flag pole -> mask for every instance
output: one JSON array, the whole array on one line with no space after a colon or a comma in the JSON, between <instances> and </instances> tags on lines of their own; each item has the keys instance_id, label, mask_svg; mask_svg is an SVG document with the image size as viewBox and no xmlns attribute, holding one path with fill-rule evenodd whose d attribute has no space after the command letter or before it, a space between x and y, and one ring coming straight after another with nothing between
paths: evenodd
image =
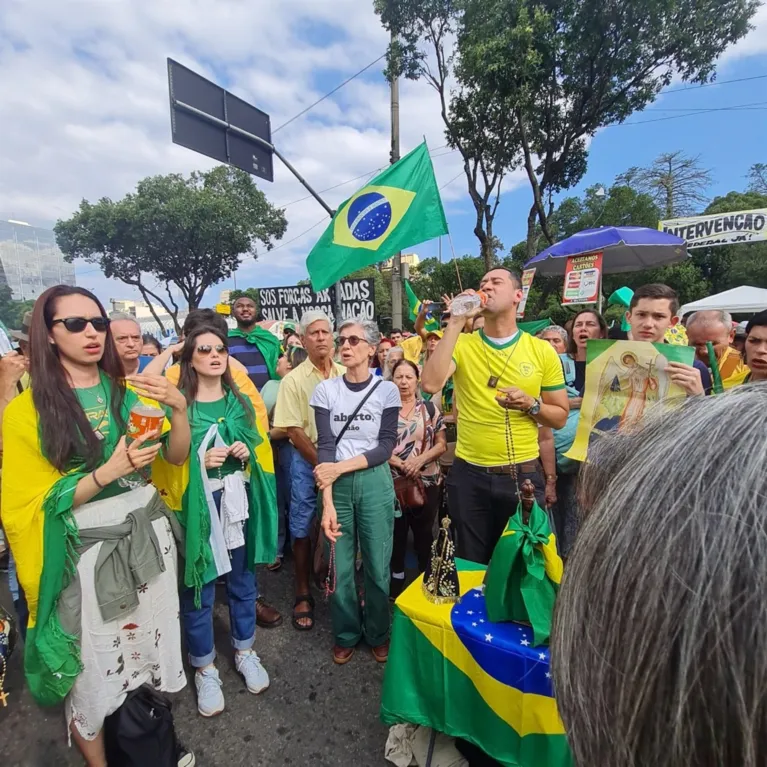
<instances>
[{"instance_id":1,"label":"flag pole","mask_svg":"<svg viewBox=\"0 0 767 767\"><path fill-rule=\"evenodd\" d=\"M400 160L399 90L398 77L392 76L390 80L391 143L390 162L393 164ZM402 297L402 264L401 251L393 255L392 282L392 327L402 328L403 322ZM392 49L396 42L396 34L392 30L391 37Z\"/></svg>"}]
</instances>

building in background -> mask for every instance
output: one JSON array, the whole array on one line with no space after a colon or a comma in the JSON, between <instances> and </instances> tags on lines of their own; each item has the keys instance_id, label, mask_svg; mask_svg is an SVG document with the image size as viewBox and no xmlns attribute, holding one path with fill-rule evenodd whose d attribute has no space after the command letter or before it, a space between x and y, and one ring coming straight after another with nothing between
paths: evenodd
<instances>
[{"instance_id":1,"label":"building in background","mask_svg":"<svg viewBox=\"0 0 767 767\"><path fill-rule=\"evenodd\" d=\"M52 230L32 226L24 222L9 219L0 221L0 285L7 285L11 288L13 300L35 300L44 290L57 284L76 285L74 265L66 262L61 251L58 247Z\"/></svg>"},{"instance_id":2,"label":"building in background","mask_svg":"<svg viewBox=\"0 0 767 767\"><path fill-rule=\"evenodd\" d=\"M162 322L162 329L153 316L148 303L129 299L115 299L110 299L112 313L128 314L134 316L142 331L159 339L175 339L175 330L173 320L164 308L158 305L151 305L158 317ZM183 325L184 320L188 314L188 310L181 309L178 316L179 323Z\"/></svg>"},{"instance_id":3,"label":"building in background","mask_svg":"<svg viewBox=\"0 0 767 767\"><path fill-rule=\"evenodd\" d=\"M420 260L419 256L415 253L401 253L401 260L403 265L407 265L412 273L418 267ZM393 265L393 258L385 261L381 264L381 272L391 272Z\"/></svg>"}]
</instances>

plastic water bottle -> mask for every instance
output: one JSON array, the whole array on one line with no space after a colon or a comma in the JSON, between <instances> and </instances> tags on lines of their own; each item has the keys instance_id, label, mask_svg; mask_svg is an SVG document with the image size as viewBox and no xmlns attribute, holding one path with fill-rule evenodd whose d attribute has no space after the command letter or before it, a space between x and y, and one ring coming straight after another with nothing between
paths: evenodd
<instances>
[{"instance_id":1,"label":"plastic water bottle","mask_svg":"<svg viewBox=\"0 0 767 767\"><path fill-rule=\"evenodd\" d=\"M463 316L482 306L486 300L486 296L481 291L471 294L463 294L458 296L451 301L450 309L452 316Z\"/></svg>"}]
</instances>

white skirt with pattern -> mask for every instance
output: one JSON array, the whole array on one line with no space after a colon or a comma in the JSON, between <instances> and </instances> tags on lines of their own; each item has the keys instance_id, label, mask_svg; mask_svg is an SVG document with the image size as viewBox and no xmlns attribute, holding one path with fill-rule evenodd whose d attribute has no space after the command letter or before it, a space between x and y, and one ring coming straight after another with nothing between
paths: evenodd
<instances>
[{"instance_id":1,"label":"white skirt with pattern","mask_svg":"<svg viewBox=\"0 0 767 767\"><path fill-rule=\"evenodd\" d=\"M150 582L139 587L139 603L136 609L118 620L103 622L95 594L94 571L101 543L92 547L79 559L78 568L82 590L82 630L81 655L84 668L66 699L65 712L68 725L73 722L81 736L88 740L95 739L103 727L104 719L122 705L127 693L145 683L165 692L177 692L187 684L182 662L179 611L176 544L168 521L164 518L152 522L163 557L166 570ZM146 506L156 491L155 487L147 486L104 500L88 503L75 510L75 519L80 529L120 524L130 511Z\"/></svg>"}]
</instances>

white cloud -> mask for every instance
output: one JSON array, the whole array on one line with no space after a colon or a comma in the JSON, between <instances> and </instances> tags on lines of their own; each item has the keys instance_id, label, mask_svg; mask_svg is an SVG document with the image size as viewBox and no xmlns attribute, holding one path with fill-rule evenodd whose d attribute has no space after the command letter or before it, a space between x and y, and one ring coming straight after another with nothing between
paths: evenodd
<instances>
[{"instance_id":1,"label":"white cloud","mask_svg":"<svg viewBox=\"0 0 767 767\"><path fill-rule=\"evenodd\" d=\"M3 39L0 43L0 99L6 115L0 161L0 213L47 225L74 212L82 198L123 197L143 176L212 167L213 161L170 143L166 57L170 56L269 112L277 127L386 50L387 38L368 1L336 0L332 4L307 0L215 1L91 0L58 4L52 0L6 0L0 11ZM388 164L389 116L388 91L380 62L335 95L276 134L275 142L314 187L321 190ZM305 275L304 257L322 230L321 224L312 233L261 257L258 262L246 261L238 274L238 284L286 284ZM434 148L445 143L435 95L422 83L405 83L401 89L403 151L412 148L425 134ZM274 184L260 183L272 203L287 204L308 194L289 172L276 161ZM287 243L323 218L323 210L312 198L287 207L289 227L283 241ZM105 280L92 264L78 265L78 280L105 298L131 294L127 286ZM439 183L451 180L461 168L456 154L434 159ZM326 193L329 204L338 205L363 179ZM446 202L464 194L458 181L445 189Z\"/></svg>"},{"instance_id":2,"label":"white cloud","mask_svg":"<svg viewBox=\"0 0 767 767\"><path fill-rule=\"evenodd\" d=\"M728 62L733 60L750 56L763 55L767 53L767 4L761 4L752 21L753 29L742 39L724 53L719 61Z\"/></svg>"}]
</instances>

